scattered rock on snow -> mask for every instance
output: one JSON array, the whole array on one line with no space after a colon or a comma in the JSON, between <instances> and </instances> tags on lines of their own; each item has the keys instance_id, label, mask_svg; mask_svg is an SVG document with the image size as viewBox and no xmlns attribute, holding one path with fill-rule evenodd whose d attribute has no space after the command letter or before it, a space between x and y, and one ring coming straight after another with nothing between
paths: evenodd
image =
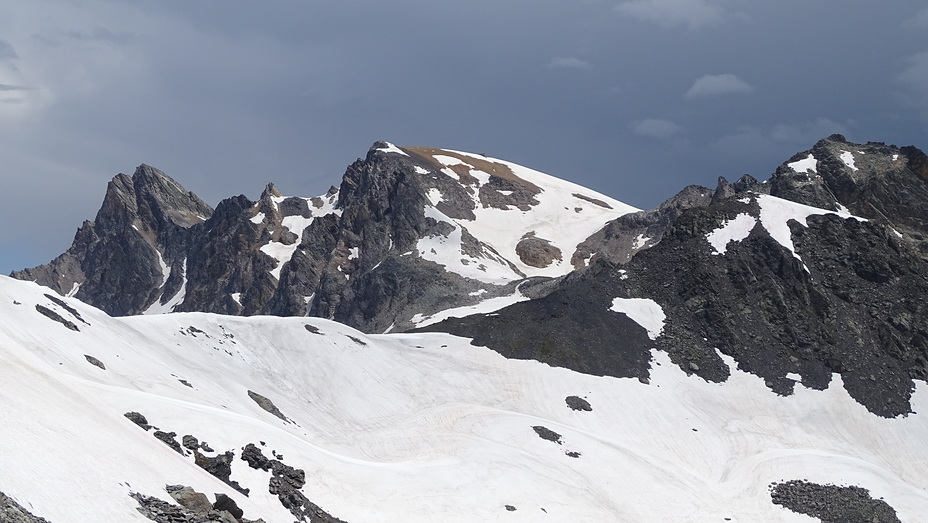
<instances>
[{"instance_id":1,"label":"scattered rock on snow","mask_svg":"<svg viewBox=\"0 0 928 523\"><path fill-rule=\"evenodd\" d=\"M145 416L137 412L131 411L124 414L124 416L134 423L142 428L147 431L152 428Z\"/></svg>"},{"instance_id":2,"label":"scattered rock on snow","mask_svg":"<svg viewBox=\"0 0 928 523\"><path fill-rule=\"evenodd\" d=\"M73 331L79 332L79 329L76 324L62 317L62 316L48 308L37 304L35 307L36 311L40 313L50 319L57 322L62 324L67 328Z\"/></svg>"},{"instance_id":3,"label":"scattered rock on snow","mask_svg":"<svg viewBox=\"0 0 928 523\"><path fill-rule=\"evenodd\" d=\"M177 434L174 432L167 432L156 430L153 434L153 436L166 444L181 455L184 455L184 452L180 445L175 438Z\"/></svg>"},{"instance_id":4,"label":"scattered rock on snow","mask_svg":"<svg viewBox=\"0 0 928 523\"><path fill-rule=\"evenodd\" d=\"M576 411L580 410L585 411L592 411L590 403L586 400L577 396L567 396L565 400L567 404L571 409Z\"/></svg>"},{"instance_id":5,"label":"scattered rock on snow","mask_svg":"<svg viewBox=\"0 0 928 523\"><path fill-rule=\"evenodd\" d=\"M899 521L895 511L890 505L881 499L873 499L868 490L857 486L822 485L801 480L792 480L773 485L771 492L772 503L786 507L792 511L818 518L824 523L838 523L852 521L890 523Z\"/></svg>"},{"instance_id":6,"label":"scattered rock on snow","mask_svg":"<svg viewBox=\"0 0 928 523\"><path fill-rule=\"evenodd\" d=\"M543 439L554 442L560 445L562 444L561 435L543 426L533 426L534 431Z\"/></svg>"},{"instance_id":7,"label":"scattered rock on snow","mask_svg":"<svg viewBox=\"0 0 928 523\"><path fill-rule=\"evenodd\" d=\"M288 418L277 408L271 400L261 395L250 390L247 391L250 398L253 400L263 409L284 421L289 422Z\"/></svg>"},{"instance_id":8,"label":"scattered rock on snow","mask_svg":"<svg viewBox=\"0 0 928 523\"><path fill-rule=\"evenodd\" d=\"M242 449L241 459L247 462L251 468L269 471L273 474L269 481L269 492L277 496L282 505L301 521L309 520L315 523L344 523L344 521L329 514L317 505L311 502L300 490L305 483L305 472L285 464L276 459L268 459L256 445L250 443Z\"/></svg>"},{"instance_id":9,"label":"scattered rock on snow","mask_svg":"<svg viewBox=\"0 0 928 523\"><path fill-rule=\"evenodd\" d=\"M84 354L85 358L87 362L98 367L103 370L107 370L104 364L98 359L92 356Z\"/></svg>"},{"instance_id":10,"label":"scattered rock on snow","mask_svg":"<svg viewBox=\"0 0 928 523\"><path fill-rule=\"evenodd\" d=\"M169 495L179 504L183 507L196 513L206 514L214 507L205 494L196 491L192 488L188 486L176 485L167 485L166 489Z\"/></svg>"}]
</instances>

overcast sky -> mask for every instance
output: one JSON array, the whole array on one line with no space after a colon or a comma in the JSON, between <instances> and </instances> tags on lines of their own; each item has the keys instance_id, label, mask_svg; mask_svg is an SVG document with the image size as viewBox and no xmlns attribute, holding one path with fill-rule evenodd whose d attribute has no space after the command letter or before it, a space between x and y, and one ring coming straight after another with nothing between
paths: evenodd
<instances>
[{"instance_id":1,"label":"overcast sky","mask_svg":"<svg viewBox=\"0 0 928 523\"><path fill-rule=\"evenodd\" d=\"M923 1L801 0L467 0L280 0L265 2L237 0L3 0L0 11L0 273L44 263L67 248L79 223L96 215L109 179L144 162L159 168L214 206L223 198L243 193L254 200L271 180L287 195L314 196L339 183L345 168L376 140L465 150L507 159L581 184L638 207L653 207L688 184L714 185L718 175L733 179L745 172L766 179L783 160L837 131L858 142L877 141L928 148L928 12Z\"/></svg>"}]
</instances>

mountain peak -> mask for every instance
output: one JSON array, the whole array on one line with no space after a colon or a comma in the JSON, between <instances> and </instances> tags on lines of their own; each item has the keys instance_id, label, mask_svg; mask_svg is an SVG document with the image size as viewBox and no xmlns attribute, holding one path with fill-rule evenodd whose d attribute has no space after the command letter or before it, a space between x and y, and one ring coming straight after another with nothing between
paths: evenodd
<instances>
[{"instance_id":1,"label":"mountain peak","mask_svg":"<svg viewBox=\"0 0 928 523\"><path fill-rule=\"evenodd\" d=\"M278 198L282 197L282 194L275 185L273 182L269 182L266 186L262 193L260 197L261 200L266 200L272 198Z\"/></svg>"},{"instance_id":2,"label":"mountain peak","mask_svg":"<svg viewBox=\"0 0 928 523\"><path fill-rule=\"evenodd\" d=\"M109 229L133 226L152 231L160 231L169 224L186 228L206 220L212 214L212 208L190 191L158 169L142 163L131 177L121 173L117 175L109 182L102 206L97 215L96 224L101 227Z\"/></svg>"}]
</instances>

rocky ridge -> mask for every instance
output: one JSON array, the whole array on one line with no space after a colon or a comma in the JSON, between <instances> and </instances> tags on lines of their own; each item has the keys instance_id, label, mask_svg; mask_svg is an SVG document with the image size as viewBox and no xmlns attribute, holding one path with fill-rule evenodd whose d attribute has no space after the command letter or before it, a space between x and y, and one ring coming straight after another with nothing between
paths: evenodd
<instances>
[{"instance_id":1,"label":"rocky ridge","mask_svg":"<svg viewBox=\"0 0 928 523\"><path fill-rule=\"evenodd\" d=\"M270 183L256 202L242 196L225 199L213 210L159 170L141 165L132 177L120 174L109 185L103 205L94 222L85 222L68 251L46 265L12 273L13 277L35 281L99 307L115 316L188 310L237 315L317 316L333 319L369 332L409 329L436 312L499 297L523 296L516 291L528 276L557 277L585 264L589 256L577 258L576 246L605 222L635 209L597 193L500 160L460 152L420 147L401 148L377 141L365 157L348 166L340 186L314 198L286 197ZM566 241L547 229L552 213L568 215L574 233ZM506 220L510 227L499 228L499 220Z\"/></svg>"}]
</instances>

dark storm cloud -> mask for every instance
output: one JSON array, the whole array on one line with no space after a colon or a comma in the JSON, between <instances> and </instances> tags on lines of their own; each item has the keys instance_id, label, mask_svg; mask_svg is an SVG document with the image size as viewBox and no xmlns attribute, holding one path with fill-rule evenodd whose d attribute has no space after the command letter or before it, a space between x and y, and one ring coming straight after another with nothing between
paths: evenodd
<instances>
[{"instance_id":1,"label":"dark storm cloud","mask_svg":"<svg viewBox=\"0 0 928 523\"><path fill-rule=\"evenodd\" d=\"M93 217L109 178L145 162L159 167L214 205L222 197L242 193L255 199L267 181L275 181L285 193L311 196L337 183L346 166L377 140L469 150L505 158L596 189L639 207L652 207L688 183L714 184L717 176L737 177L745 171L766 178L786 158L834 131L855 139L920 145L928 118L928 11L916 1L847 4L836 1L757 3L740 0L514 1L274 2L168 0L142 3L96 0L84 2L11 0L0 6L0 87L0 123L1 184L0 271L41 263L64 250L80 220ZM42 195L41 213L24 195ZM29 215L31 228L18 226Z\"/></svg>"}]
</instances>

